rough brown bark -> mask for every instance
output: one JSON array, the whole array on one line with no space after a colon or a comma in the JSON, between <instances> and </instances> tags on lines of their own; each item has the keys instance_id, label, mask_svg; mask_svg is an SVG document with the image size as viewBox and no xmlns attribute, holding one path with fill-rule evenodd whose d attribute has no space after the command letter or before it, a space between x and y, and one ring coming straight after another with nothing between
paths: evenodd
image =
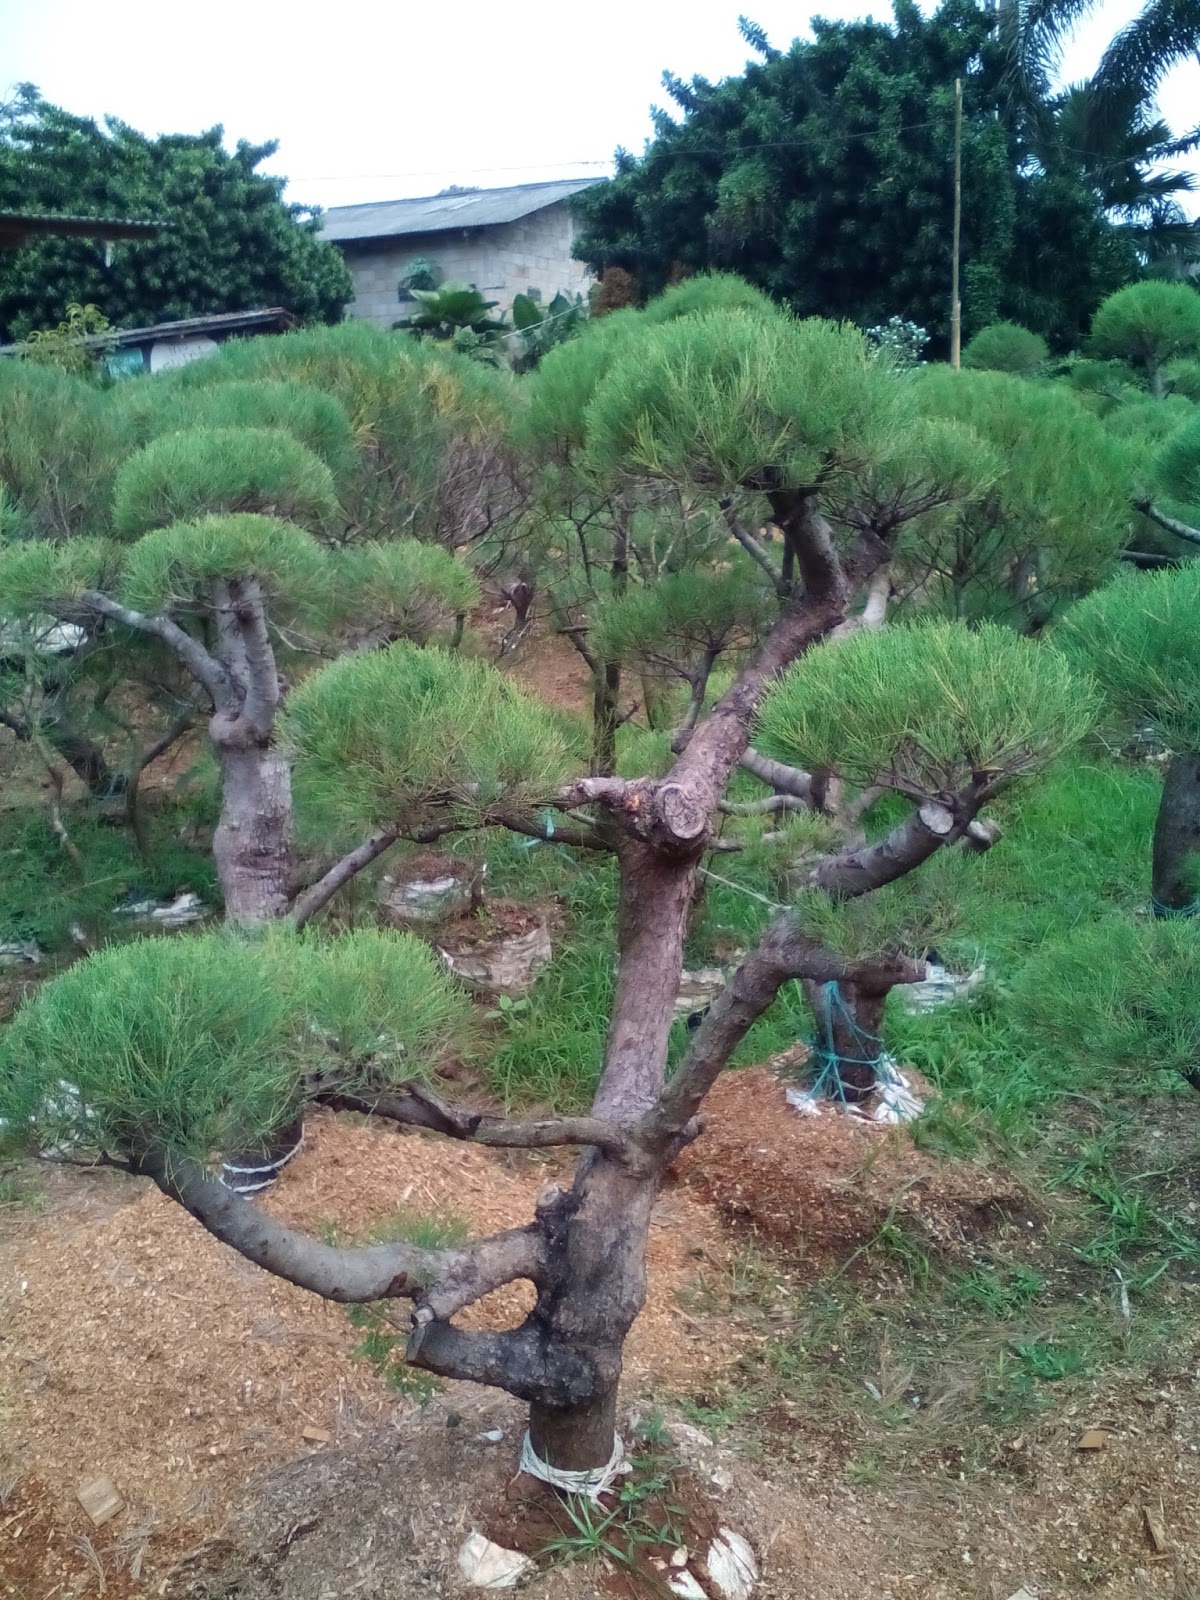
<instances>
[{"instance_id":1,"label":"rough brown bark","mask_svg":"<svg viewBox=\"0 0 1200 1600\"><path fill-rule=\"evenodd\" d=\"M1154 833L1152 859L1152 891L1156 914L1172 915L1189 911L1200 899L1200 754L1182 753L1173 756L1168 767Z\"/></svg>"},{"instance_id":2,"label":"rough brown bark","mask_svg":"<svg viewBox=\"0 0 1200 1600\"><path fill-rule=\"evenodd\" d=\"M247 747L219 742L219 730L213 737L221 773L221 810L213 841L213 853L228 920L242 925L277 919L287 914L292 866L292 806L289 762L282 755L257 741Z\"/></svg>"}]
</instances>

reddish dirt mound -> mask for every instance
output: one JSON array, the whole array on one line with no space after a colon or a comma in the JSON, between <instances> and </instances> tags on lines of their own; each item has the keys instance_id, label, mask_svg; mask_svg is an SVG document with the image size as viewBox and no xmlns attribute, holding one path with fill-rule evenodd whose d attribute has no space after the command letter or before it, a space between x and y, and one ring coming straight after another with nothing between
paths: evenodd
<instances>
[{"instance_id":1,"label":"reddish dirt mound","mask_svg":"<svg viewBox=\"0 0 1200 1600\"><path fill-rule=\"evenodd\" d=\"M704 1102L705 1134L681 1155L675 1170L730 1223L749 1227L775 1249L821 1267L871 1240L889 1217L932 1246L954 1253L1007 1220L1030 1222L1037 1216L1028 1195L1009 1174L995 1173L976 1165L923 1155L904 1132L831 1112L817 1117L802 1117L785 1101L786 1082L767 1066L724 1075Z\"/></svg>"}]
</instances>

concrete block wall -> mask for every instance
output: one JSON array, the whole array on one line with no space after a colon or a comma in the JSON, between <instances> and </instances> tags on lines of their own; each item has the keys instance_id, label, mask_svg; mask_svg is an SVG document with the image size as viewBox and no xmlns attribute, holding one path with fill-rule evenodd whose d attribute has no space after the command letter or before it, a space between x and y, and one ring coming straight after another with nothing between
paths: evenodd
<instances>
[{"instance_id":1,"label":"concrete block wall","mask_svg":"<svg viewBox=\"0 0 1200 1600\"><path fill-rule=\"evenodd\" d=\"M586 292L593 280L584 264L571 258L574 225L567 202L559 202L515 222L482 229L419 235L341 246L355 287L355 296L346 309L346 316L361 317L387 329L403 314L398 297L398 278L412 260L421 257L437 262L445 281L473 284L487 299L498 301L498 309L509 310L516 295L536 287L547 302L558 292Z\"/></svg>"}]
</instances>

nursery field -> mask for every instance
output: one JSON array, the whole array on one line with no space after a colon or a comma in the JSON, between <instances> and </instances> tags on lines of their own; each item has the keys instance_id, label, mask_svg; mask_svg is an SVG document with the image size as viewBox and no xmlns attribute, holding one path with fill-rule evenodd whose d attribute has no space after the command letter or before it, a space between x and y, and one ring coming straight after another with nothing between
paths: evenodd
<instances>
[{"instance_id":1,"label":"nursery field","mask_svg":"<svg viewBox=\"0 0 1200 1600\"><path fill-rule=\"evenodd\" d=\"M349 325L238 342L185 370L107 387L27 362L0 368L0 1595L329 1600L459 1594L476 1533L534 1595L793 1600L1119 1600L1200 1595L1200 918L1199 411L1200 295L1186 285L1134 285L1100 309L1089 355L1059 362L1001 325L963 371L904 363L848 326L793 319L738 280L714 275L588 323L519 377L435 344ZM756 1577L712 1565L727 1529L750 1544Z\"/></svg>"}]
</instances>

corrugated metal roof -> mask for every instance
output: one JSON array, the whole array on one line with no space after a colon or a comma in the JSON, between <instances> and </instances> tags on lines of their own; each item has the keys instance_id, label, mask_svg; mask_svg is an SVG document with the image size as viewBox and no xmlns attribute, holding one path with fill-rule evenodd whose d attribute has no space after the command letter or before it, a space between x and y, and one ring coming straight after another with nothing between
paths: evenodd
<instances>
[{"instance_id":1,"label":"corrugated metal roof","mask_svg":"<svg viewBox=\"0 0 1200 1600\"><path fill-rule=\"evenodd\" d=\"M487 227L512 222L570 197L603 179L594 177L518 185L505 188L455 191L433 196L328 208L322 217L321 236L332 243Z\"/></svg>"},{"instance_id":2,"label":"corrugated metal roof","mask_svg":"<svg viewBox=\"0 0 1200 1600\"><path fill-rule=\"evenodd\" d=\"M284 308L275 307L227 313L209 313L186 319L127 329L114 329L98 335L88 336L79 342L87 348L99 350L222 332L229 333L249 329L272 329L283 331L296 326L297 319ZM25 347L19 343L0 346L0 355L20 355Z\"/></svg>"}]
</instances>

